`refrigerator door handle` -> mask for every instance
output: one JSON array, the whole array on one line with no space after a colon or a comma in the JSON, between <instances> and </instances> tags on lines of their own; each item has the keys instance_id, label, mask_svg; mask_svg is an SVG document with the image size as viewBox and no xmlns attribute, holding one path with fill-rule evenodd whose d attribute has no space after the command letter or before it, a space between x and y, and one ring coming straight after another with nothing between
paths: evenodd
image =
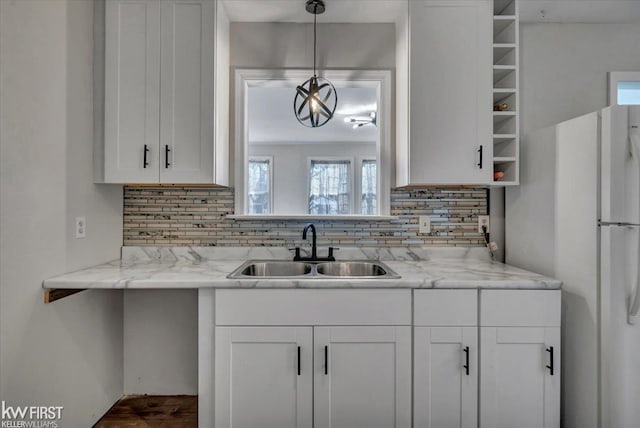
<instances>
[{"instance_id":1,"label":"refrigerator door handle","mask_svg":"<svg viewBox=\"0 0 640 428\"><path fill-rule=\"evenodd\" d=\"M628 323L632 325L638 321L640 309L640 261L639 261L636 281L634 293L631 298L628 315ZM631 128L629 136L632 156L638 164L639 172L640 170L640 131ZM638 243L637 247L638 251L637 255L640 260L640 230L638 233ZM638 179L640 184L640 173Z\"/></svg>"}]
</instances>

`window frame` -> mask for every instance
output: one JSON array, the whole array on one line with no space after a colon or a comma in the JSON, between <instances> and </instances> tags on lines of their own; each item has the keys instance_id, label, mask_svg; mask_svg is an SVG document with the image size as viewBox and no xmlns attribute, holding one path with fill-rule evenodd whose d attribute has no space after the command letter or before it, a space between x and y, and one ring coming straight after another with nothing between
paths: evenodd
<instances>
[{"instance_id":1,"label":"window frame","mask_svg":"<svg viewBox=\"0 0 640 428\"><path fill-rule=\"evenodd\" d=\"M269 168L268 192L269 196L268 198L269 204L269 212L265 214L257 214L249 213L248 188L248 176L249 172L247 167L247 180L246 203L246 209L248 215L268 215L273 214L274 202L274 188L273 184L274 180L274 160L273 156L261 155L251 155L247 157L247 166L251 161L255 161L262 162L267 161Z\"/></svg>"},{"instance_id":2,"label":"window frame","mask_svg":"<svg viewBox=\"0 0 640 428\"><path fill-rule=\"evenodd\" d=\"M394 183L392 179L396 172L393 154L392 127L392 117L391 113L394 108L392 100L392 87L393 83L391 70L373 70L369 69L357 70L341 69L343 70L318 70L323 76L332 81L337 89L347 84L354 87L376 87L378 94L377 128L378 138L376 151L378 163L377 178L378 202L378 214L364 217L390 217L390 193ZM247 213L247 183L248 131L247 116L248 88L255 86L294 86L309 78L309 69L271 69L237 68L235 72L235 86L234 163L235 211L234 218L256 217ZM320 218L327 217L298 213L281 213L277 215L289 218Z\"/></svg>"},{"instance_id":3,"label":"window frame","mask_svg":"<svg viewBox=\"0 0 640 428\"><path fill-rule=\"evenodd\" d=\"M311 166L313 161L330 162L334 162L345 161L349 162L349 174L350 178L349 183L349 213L345 214L327 214L330 215L352 215L355 213L354 196L356 188L354 177L354 158L346 156L309 156L307 159L307 167L306 172L307 180L307 214L320 216L325 214L312 214L308 212L309 208L311 192Z\"/></svg>"},{"instance_id":4,"label":"window frame","mask_svg":"<svg viewBox=\"0 0 640 428\"><path fill-rule=\"evenodd\" d=\"M608 72L608 104L611 106L618 105L618 83L623 82L629 81L636 82L640 82L640 72L637 71L633 72Z\"/></svg>"},{"instance_id":5,"label":"window frame","mask_svg":"<svg viewBox=\"0 0 640 428\"><path fill-rule=\"evenodd\" d=\"M362 196L363 190L362 175L362 171L364 163L368 161L372 161L376 163L376 201L379 205L380 201L379 190L378 186L380 181L378 176L379 172L379 164L376 158L366 156L358 157L357 163L358 165L357 183L356 190L358 196L356 199L357 213L364 215L372 215L362 213Z\"/></svg>"}]
</instances>

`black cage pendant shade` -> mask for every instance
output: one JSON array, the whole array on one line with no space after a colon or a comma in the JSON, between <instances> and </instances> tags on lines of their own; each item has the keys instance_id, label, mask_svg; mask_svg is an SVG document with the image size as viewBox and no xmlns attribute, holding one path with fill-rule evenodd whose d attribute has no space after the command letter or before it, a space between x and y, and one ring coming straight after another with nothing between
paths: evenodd
<instances>
[{"instance_id":1,"label":"black cage pendant shade","mask_svg":"<svg viewBox=\"0 0 640 428\"><path fill-rule=\"evenodd\" d=\"M321 0L307 0L306 5L306 10L314 15L314 37L313 56L314 60L313 67L313 76L300 85L296 87L296 94L294 100L294 112L297 119L302 125L309 127L319 127L324 125L333 117L337 104L337 94L334 86L329 80L317 76L316 71L316 38L317 16L325 11L325 3Z\"/></svg>"}]
</instances>

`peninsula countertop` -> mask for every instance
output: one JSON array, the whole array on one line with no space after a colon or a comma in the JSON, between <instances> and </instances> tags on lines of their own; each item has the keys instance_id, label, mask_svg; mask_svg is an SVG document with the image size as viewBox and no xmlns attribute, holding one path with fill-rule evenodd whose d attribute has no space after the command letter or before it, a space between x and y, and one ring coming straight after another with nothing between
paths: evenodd
<instances>
[{"instance_id":1,"label":"peninsula countertop","mask_svg":"<svg viewBox=\"0 0 640 428\"><path fill-rule=\"evenodd\" d=\"M43 288L50 289L171 289L196 288L379 288L476 288L517 289L558 289L563 285L560 281L501 263L492 261L485 248L438 248L430 247L408 248L344 248L337 256L337 260L380 260L400 275L399 279L370 279L322 277L306 278L296 277L281 279L256 278L244 279L229 279L228 275L247 260L290 260L291 256L287 248L271 247L123 247L121 259L43 280Z\"/></svg>"}]
</instances>

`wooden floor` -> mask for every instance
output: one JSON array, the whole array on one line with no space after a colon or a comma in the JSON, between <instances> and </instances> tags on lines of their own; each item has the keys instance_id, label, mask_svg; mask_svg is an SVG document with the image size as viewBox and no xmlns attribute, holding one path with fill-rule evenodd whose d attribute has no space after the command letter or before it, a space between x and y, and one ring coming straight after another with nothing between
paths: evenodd
<instances>
[{"instance_id":1,"label":"wooden floor","mask_svg":"<svg viewBox=\"0 0 640 428\"><path fill-rule=\"evenodd\" d=\"M122 427L149 428L197 428L197 396L126 396L117 402L93 428L118 428Z\"/></svg>"}]
</instances>

